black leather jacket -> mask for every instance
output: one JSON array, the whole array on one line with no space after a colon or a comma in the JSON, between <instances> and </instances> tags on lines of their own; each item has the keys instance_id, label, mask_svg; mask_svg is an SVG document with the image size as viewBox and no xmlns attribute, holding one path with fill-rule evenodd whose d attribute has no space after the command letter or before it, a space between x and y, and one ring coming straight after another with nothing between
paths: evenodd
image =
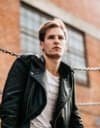
<instances>
[{"instance_id":1,"label":"black leather jacket","mask_svg":"<svg viewBox=\"0 0 100 128\"><path fill-rule=\"evenodd\" d=\"M1 111L1 128L30 128L30 120L33 119L41 113L45 106L47 102L47 99L45 87L43 83L43 75L45 71L45 62L43 58L44 57L39 58L33 55L29 55L27 56L22 56L16 59L8 75L3 93ZM79 116L77 108L75 104L75 101L73 72L70 67L65 64L62 61L59 69L60 79L59 85L60 84L59 90L59 94L56 105L53 115L52 119L50 122L52 126L52 128L83 128L83 127L80 116Z\"/></svg>"}]
</instances>

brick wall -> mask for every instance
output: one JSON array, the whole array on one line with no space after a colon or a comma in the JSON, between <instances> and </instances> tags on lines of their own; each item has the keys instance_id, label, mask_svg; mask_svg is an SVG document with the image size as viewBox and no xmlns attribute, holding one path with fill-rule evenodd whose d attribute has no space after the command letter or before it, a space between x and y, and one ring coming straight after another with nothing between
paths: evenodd
<instances>
[{"instance_id":1,"label":"brick wall","mask_svg":"<svg viewBox=\"0 0 100 128\"><path fill-rule=\"evenodd\" d=\"M13 51L18 53L19 49L19 1L17 0L0 0L0 48L9 49L7 50ZM6 76L10 67L12 63L15 58L16 57L12 57L6 54L0 52L0 90L2 90L4 86L4 82L7 76Z\"/></svg>"},{"instance_id":2,"label":"brick wall","mask_svg":"<svg viewBox=\"0 0 100 128\"><path fill-rule=\"evenodd\" d=\"M84 20L91 24L96 25L94 26L100 27L100 0L49 0L53 2L60 7L72 14L78 17L79 17Z\"/></svg>"},{"instance_id":3,"label":"brick wall","mask_svg":"<svg viewBox=\"0 0 100 128\"><path fill-rule=\"evenodd\" d=\"M79 86L78 85L76 90L77 92L77 98L78 102L84 103L84 102L88 103L89 102L91 103L100 102L100 90L99 86L100 80L100 71L95 71L97 72L92 71L88 72L89 76L89 87ZM81 112L85 127L88 128L99 128L100 125L96 125L96 120L100 119L100 105L92 105L88 106L81 106L79 107ZM95 67L96 66L100 66L100 57L99 53L100 49L100 42L97 40L87 35L86 38L87 53L88 65L91 66Z\"/></svg>"}]
</instances>

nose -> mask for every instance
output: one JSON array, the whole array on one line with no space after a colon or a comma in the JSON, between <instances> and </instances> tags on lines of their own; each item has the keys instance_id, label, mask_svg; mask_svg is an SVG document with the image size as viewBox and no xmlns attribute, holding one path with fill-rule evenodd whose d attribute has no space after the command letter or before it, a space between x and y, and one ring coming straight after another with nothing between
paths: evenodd
<instances>
[{"instance_id":1,"label":"nose","mask_svg":"<svg viewBox=\"0 0 100 128\"><path fill-rule=\"evenodd\" d=\"M54 42L55 44L59 44L60 42L59 38L60 37L56 36Z\"/></svg>"}]
</instances>

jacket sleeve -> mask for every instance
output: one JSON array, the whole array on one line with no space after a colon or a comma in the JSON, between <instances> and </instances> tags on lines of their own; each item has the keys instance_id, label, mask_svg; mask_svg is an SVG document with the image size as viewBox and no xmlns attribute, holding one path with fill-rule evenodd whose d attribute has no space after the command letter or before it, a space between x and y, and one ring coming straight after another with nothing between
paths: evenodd
<instances>
[{"instance_id":1,"label":"jacket sleeve","mask_svg":"<svg viewBox=\"0 0 100 128\"><path fill-rule=\"evenodd\" d=\"M82 120L80 116L79 111L75 102L75 84L74 79L74 75L73 73L71 78L72 84L72 108L70 121L69 125L71 125L68 127L73 128L84 128Z\"/></svg>"},{"instance_id":2,"label":"jacket sleeve","mask_svg":"<svg viewBox=\"0 0 100 128\"><path fill-rule=\"evenodd\" d=\"M18 128L19 112L22 99L23 95L24 88L26 80L26 67L21 58L20 56L19 58L17 58L15 62L13 64L8 74L8 75L5 85L3 92L2 100L1 105L1 111L0 109L1 116L0 114L1 118L1 128Z\"/></svg>"}]
</instances>

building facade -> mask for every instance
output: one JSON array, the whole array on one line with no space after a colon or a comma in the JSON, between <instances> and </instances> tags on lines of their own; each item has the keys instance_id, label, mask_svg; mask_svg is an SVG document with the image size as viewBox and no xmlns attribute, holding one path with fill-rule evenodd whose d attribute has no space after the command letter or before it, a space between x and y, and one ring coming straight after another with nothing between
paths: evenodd
<instances>
[{"instance_id":1,"label":"building facade","mask_svg":"<svg viewBox=\"0 0 100 128\"><path fill-rule=\"evenodd\" d=\"M66 29L68 29L69 34L68 49L63 58L63 62L70 64L73 68L96 67L100 67L100 11L100 7L99 9L100 1L98 0L82 0L84 1L78 0L42 0L44 1L38 0L9 0L5 1L1 0L0 3L0 50L0 57L0 93L2 96L2 92L7 75L10 68L13 62L16 58L16 56L11 55L4 52L3 49L19 54L41 54L41 51L39 51L39 43L37 39L38 38L37 34L39 26L43 23L52 18L57 17L62 19L66 25ZM85 71L75 70L76 88L76 98L84 124L86 128L100 128L100 90L99 85L100 81L99 77L100 75L100 71Z\"/></svg>"}]
</instances>

